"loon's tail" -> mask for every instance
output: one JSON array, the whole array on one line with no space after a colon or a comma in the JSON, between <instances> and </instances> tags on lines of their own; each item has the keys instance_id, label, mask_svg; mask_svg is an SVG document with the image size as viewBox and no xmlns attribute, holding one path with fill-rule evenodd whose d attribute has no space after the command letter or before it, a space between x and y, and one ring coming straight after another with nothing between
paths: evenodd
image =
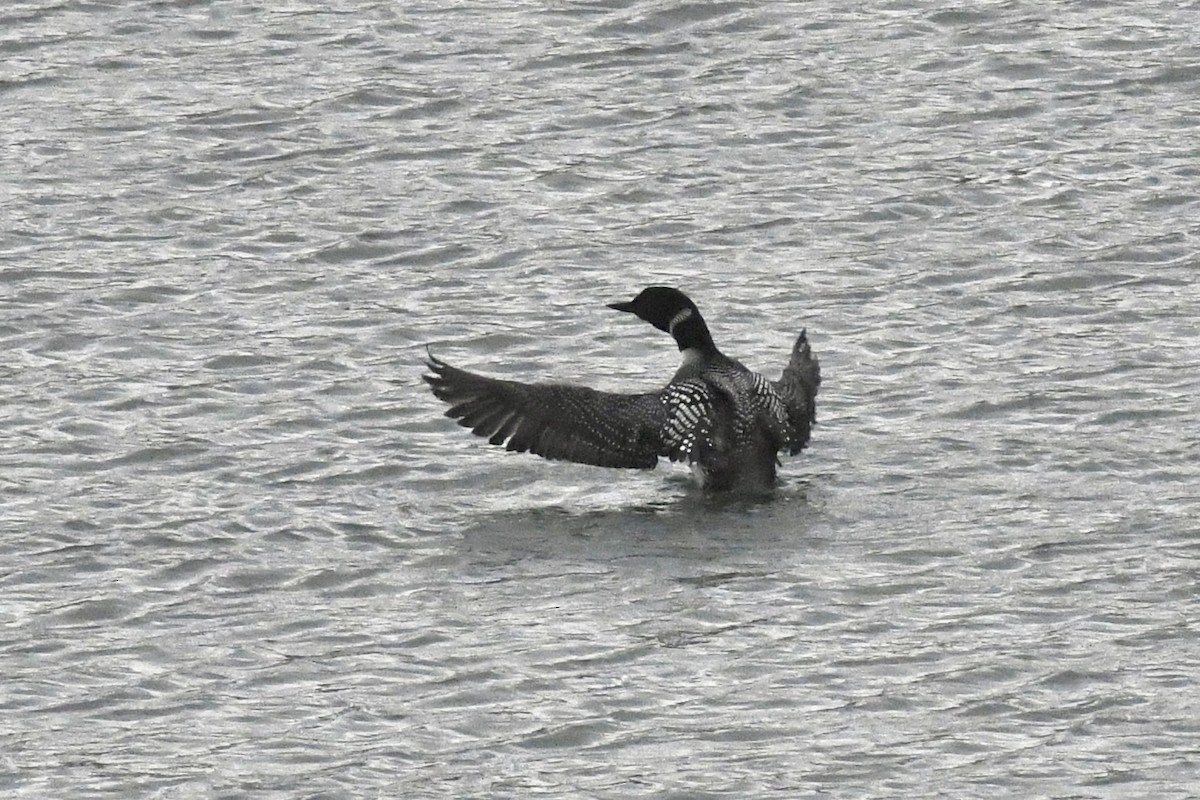
<instances>
[{"instance_id":1,"label":"loon's tail","mask_svg":"<svg viewBox=\"0 0 1200 800\"><path fill-rule=\"evenodd\" d=\"M781 377L774 385L786 403L790 432L784 445L792 456L798 453L808 444L812 426L816 424L815 401L821 379L818 359L812 353L806 335L806 331L802 330L795 343L790 360Z\"/></svg>"}]
</instances>

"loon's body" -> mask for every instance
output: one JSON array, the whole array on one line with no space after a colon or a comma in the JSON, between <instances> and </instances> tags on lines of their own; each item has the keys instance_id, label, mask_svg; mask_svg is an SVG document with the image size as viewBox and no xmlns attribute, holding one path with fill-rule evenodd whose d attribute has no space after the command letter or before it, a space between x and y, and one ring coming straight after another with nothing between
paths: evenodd
<instances>
[{"instance_id":1,"label":"loon's body","mask_svg":"<svg viewBox=\"0 0 1200 800\"><path fill-rule=\"evenodd\" d=\"M775 485L778 451L797 454L807 445L815 417L815 398L820 382L819 365L802 330L780 380L770 381L720 352L695 304L680 291L666 287L648 287L631 302L611 304L612 309L632 313L673 336L684 358L681 367L661 391L641 394L617 394L564 384L529 384L486 377L457 369L430 355L428 365L434 374L423 376L437 397L451 404L445 414L496 446L505 443L508 450L605 467L653 468L660 456L689 463L705 491L769 492Z\"/></svg>"}]
</instances>

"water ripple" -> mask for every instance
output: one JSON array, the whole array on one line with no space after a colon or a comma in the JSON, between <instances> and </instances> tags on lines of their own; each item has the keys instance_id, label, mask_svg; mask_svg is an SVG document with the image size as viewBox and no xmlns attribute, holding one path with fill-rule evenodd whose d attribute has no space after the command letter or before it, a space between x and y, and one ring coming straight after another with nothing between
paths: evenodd
<instances>
[{"instance_id":1,"label":"water ripple","mask_svg":"<svg viewBox=\"0 0 1200 800\"><path fill-rule=\"evenodd\" d=\"M551 7L355 3L343 8L29 4L0 13L6 237L0 245L4 403L0 403L1 785L12 798L274 794L316 796L750 796L1043 795L1191 797L1195 783L1196 454L1196 170L1190 140L1199 75L1188 10L1172 6L948 9L923 3L874 8L762 4L643 1ZM798 329L807 327L826 377L812 449L785 464L779 497L768 503L706 501L673 468L619 474L496 451L450 423L418 377L426 344L453 363L510 379L576 381L607 390L650 390L678 365L671 342L603 308L650 283L679 283L697 298L724 349L754 367L777 373Z\"/></svg>"}]
</instances>

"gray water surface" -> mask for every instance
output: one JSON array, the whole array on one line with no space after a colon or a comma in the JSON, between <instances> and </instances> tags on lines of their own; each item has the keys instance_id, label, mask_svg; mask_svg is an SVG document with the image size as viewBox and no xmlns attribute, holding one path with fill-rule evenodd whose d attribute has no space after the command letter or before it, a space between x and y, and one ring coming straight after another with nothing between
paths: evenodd
<instances>
[{"instance_id":1,"label":"gray water surface","mask_svg":"<svg viewBox=\"0 0 1200 800\"><path fill-rule=\"evenodd\" d=\"M0 789L6 797L383 797L1192 798L1200 782L1200 402L1197 263L1200 252L1200 13L1193 4L990 3L959 10L923 0L874 4L633 1L561 4L349 3L9 3L0 15L0 467ZM616 392L654 389L678 364L669 338L603 306L664 282L693 295L724 351L775 377L798 330L806 327L824 372L815 437L771 503L706 502L673 464L648 472L608 471L505 453L451 424L419 378L426 344L451 363L508 379L573 381Z\"/></svg>"}]
</instances>

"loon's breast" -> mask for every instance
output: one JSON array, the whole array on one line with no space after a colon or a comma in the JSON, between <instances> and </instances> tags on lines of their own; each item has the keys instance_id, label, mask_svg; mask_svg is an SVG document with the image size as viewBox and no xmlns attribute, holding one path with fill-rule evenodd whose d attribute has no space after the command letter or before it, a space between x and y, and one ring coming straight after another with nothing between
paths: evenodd
<instances>
[{"instance_id":1,"label":"loon's breast","mask_svg":"<svg viewBox=\"0 0 1200 800\"><path fill-rule=\"evenodd\" d=\"M731 492L741 494L770 494L777 484L777 444L773 441L770 431L760 423L753 423L753 427L741 434L737 440L724 443L724 447L701 453L699 458L690 463L693 479L705 490L711 492Z\"/></svg>"}]
</instances>

